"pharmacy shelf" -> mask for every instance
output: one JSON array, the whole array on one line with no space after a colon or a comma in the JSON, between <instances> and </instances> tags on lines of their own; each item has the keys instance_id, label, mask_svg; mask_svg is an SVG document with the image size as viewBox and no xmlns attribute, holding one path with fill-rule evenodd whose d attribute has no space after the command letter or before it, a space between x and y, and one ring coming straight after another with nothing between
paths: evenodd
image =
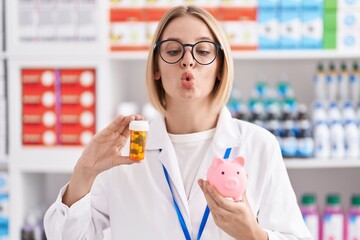
<instances>
[{"instance_id":1,"label":"pharmacy shelf","mask_svg":"<svg viewBox=\"0 0 360 240\"><path fill-rule=\"evenodd\" d=\"M24 156L27 155L23 159L17 160L17 166L21 172L26 173L71 173L77 161L81 154L82 149L70 150L51 150L53 151L46 150L42 150L38 149L38 150L29 151L25 151ZM287 169L318 169L341 168L360 168L360 159L343 159L339 160L331 159L320 159L312 158L306 159L285 159L284 161ZM2 162L0 162L0 166L2 166Z\"/></svg>"},{"instance_id":2,"label":"pharmacy shelf","mask_svg":"<svg viewBox=\"0 0 360 240\"><path fill-rule=\"evenodd\" d=\"M71 173L77 161L81 155L83 148L81 147L68 147L70 148L63 147L59 147L54 149L48 148L31 148L22 150L20 154L13 154L17 156L12 157L15 162L11 165L16 168L21 172L26 173Z\"/></svg>"},{"instance_id":3,"label":"pharmacy shelf","mask_svg":"<svg viewBox=\"0 0 360 240\"><path fill-rule=\"evenodd\" d=\"M313 59L317 60L324 59L360 59L360 50L356 51L345 51L323 50L306 50L300 49L298 50L273 50L251 51L233 51L232 53L234 60L309 60ZM148 56L148 52L141 51L137 52L131 51L132 52L127 52L109 53L109 58L115 60L146 60Z\"/></svg>"},{"instance_id":4,"label":"pharmacy shelf","mask_svg":"<svg viewBox=\"0 0 360 240\"><path fill-rule=\"evenodd\" d=\"M284 159L287 169L319 169L338 168L360 168L360 159L323 159L309 158L299 159L293 158L295 159Z\"/></svg>"}]
</instances>

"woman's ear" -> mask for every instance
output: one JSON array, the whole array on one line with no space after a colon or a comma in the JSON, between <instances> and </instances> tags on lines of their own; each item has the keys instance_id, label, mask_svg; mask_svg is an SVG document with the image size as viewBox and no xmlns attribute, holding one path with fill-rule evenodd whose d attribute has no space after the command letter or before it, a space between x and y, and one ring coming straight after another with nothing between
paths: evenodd
<instances>
[{"instance_id":1,"label":"woman's ear","mask_svg":"<svg viewBox=\"0 0 360 240\"><path fill-rule=\"evenodd\" d=\"M155 70L154 75L154 79L156 80L160 80L161 76L160 71L159 70Z\"/></svg>"},{"instance_id":2,"label":"woman's ear","mask_svg":"<svg viewBox=\"0 0 360 240\"><path fill-rule=\"evenodd\" d=\"M221 74L220 70L217 75L217 80L220 81L221 81L222 72Z\"/></svg>"}]
</instances>

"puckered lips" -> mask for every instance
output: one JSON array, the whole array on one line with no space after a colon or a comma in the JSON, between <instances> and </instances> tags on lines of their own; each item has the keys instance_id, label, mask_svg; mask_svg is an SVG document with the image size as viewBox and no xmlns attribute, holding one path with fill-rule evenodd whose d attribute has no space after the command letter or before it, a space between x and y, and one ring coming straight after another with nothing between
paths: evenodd
<instances>
[{"instance_id":1,"label":"puckered lips","mask_svg":"<svg viewBox=\"0 0 360 240\"><path fill-rule=\"evenodd\" d=\"M184 72L181 76L181 84L183 88L187 89L191 89L193 87L194 81L194 75L193 77L192 73L188 72Z\"/></svg>"}]
</instances>

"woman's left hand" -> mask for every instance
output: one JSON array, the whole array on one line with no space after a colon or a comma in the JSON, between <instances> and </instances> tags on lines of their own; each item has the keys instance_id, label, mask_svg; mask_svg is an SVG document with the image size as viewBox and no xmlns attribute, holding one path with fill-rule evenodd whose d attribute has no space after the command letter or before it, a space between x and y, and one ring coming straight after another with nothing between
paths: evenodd
<instances>
[{"instance_id":1,"label":"woman's left hand","mask_svg":"<svg viewBox=\"0 0 360 240\"><path fill-rule=\"evenodd\" d=\"M213 218L216 225L228 234L238 240L250 240L248 239L264 240L268 239L267 234L259 225L256 220L255 216L253 214L250 206L246 196L246 191L242 196L244 201L240 202L235 202L231 200L225 198L220 195L214 187L210 185L208 181L200 179L198 182L204 194Z\"/></svg>"}]
</instances>

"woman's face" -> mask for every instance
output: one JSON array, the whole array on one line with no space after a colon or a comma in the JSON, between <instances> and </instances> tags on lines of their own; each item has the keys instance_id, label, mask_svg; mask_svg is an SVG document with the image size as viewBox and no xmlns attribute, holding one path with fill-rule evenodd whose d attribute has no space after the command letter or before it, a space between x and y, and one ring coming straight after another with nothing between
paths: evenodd
<instances>
[{"instance_id":1,"label":"woman's face","mask_svg":"<svg viewBox=\"0 0 360 240\"><path fill-rule=\"evenodd\" d=\"M185 53L182 59L178 62L174 64L166 63L163 59L159 57L158 64L159 70L155 74L155 80L161 80L165 91L165 96L167 104L170 102L174 102L194 100L210 100L210 96L214 86L218 72L218 68L219 62L217 57L210 65L201 65L194 59L191 53L191 47L185 47ZM183 44L194 44L200 41L210 41L215 42L212 33L204 22L196 17L187 15L173 20L169 23L163 33L161 40L176 40ZM170 59L172 58L176 58L177 52L172 49L182 49L169 45L166 49L163 48ZM207 50L207 46L197 49L199 60L204 54L202 50Z\"/></svg>"}]
</instances>

